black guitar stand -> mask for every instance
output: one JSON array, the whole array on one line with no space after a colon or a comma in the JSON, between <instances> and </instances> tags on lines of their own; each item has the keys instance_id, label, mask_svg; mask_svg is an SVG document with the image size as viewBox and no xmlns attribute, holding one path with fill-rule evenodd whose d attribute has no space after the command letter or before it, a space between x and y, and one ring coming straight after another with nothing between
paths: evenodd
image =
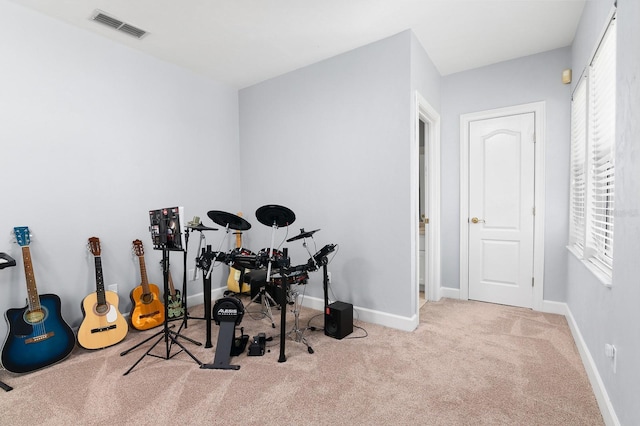
<instances>
[{"instance_id":1,"label":"black guitar stand","mask_svg":"<svg viewBox=\"0 0 640 426\"><path fill-rule=\"evenodd\" d=\"M179 333L172 330L168 323L168 304L169 286L168 282L169 266L169 249L165 246L162 247L163 255L162 264L164 280L164 299L165 320L163 324L163 329L152 336L146 339L142 342L124 351L119 355L123 356L155 337L160 336L154 344L122 375L128 375L147 355L167 360L184 351L198 364L201 365L203 364L178 341L178 337L187 340L200 347L201 343L181 335ZM152 350L164 339L166 351L164 355L159 355L151 353ZM172 355L171 352L173 343L180 347L180 350Z\"/></svg>"},{"instance_id":2,"label":"black guitar stand","mask_svg":"<svg viewBox=\"0 0 640 426\"><path fill-rule=\"evenodd\" d=\"M3 269L7 267L11 267L16 265L16 261L6 253L0 252L0 269ZM7 393L8 392L14 389L10 386L1 381L0 382L0 388L4 389Z\"/></svg>"}]
</instances>

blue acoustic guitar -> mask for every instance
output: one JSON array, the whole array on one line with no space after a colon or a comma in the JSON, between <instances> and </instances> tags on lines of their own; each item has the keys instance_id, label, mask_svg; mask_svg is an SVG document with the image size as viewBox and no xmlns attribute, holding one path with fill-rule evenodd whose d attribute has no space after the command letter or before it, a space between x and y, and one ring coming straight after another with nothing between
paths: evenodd
<instances>
[{"instance_id":1,"label":"blue acoustic guitar","mask_svg":"<svg viewBox=\"0 0 640 426\"><path fill-rule=\"evenodd\" d=\"M6 370L15 373L26 373L46 367L62 360L71 353L75 345L75 337L73 331L61 316L61 302L59 296L52 294L38 295L29 249L30 239L30 233L28 227L14 227L15 240L22 248L23 260L27 286L27 306L20 309L9 309L5 315L10 328L2 350L1 361Z\"/></svg>"}]
</instances>

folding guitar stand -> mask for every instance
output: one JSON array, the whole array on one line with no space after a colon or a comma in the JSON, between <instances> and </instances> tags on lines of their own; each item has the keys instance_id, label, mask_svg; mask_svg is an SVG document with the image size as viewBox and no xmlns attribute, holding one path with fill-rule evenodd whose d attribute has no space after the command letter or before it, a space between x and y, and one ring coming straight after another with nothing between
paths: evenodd
<instances>
[{"instance_id":1,"label":"folding guitar stand","mask_svg":"<svg viewBox=\"0 0 640 426\"><path fill-rule=\"evenodd\" d=\"M168 304L169 286L168 282L169 270L169 250L163 243L162 247L163 255L162 264L164 280L164 299L165 320L163 324L163 329L145 340L121 353L120 355L123 356L155 337L160 336L154 344L122 375L128 375L147 355L167 360L184 351L198 364L201 365L203 364L176 339L179 337L185 339L200 347L201 343L181 335L177 332L171 330L168 324ZM164 356L154 354L150 352L164 339L166 352ZM174 343L181 348L179 351L171 355L171 350Z\"/></svg>"}]
</instances>

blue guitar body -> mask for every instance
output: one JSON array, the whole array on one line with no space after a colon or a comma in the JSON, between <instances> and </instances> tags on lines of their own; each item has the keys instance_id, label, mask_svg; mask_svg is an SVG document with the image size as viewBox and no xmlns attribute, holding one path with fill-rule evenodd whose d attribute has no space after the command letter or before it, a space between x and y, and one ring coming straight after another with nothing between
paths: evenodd
<instances>
[{"instance_id":1,"label":"blue guitar body","mask_svg":"<svg viewBox=\"0 0 640 426\"><path fill-rule=\"evenodd\" d=\"M20 309L8 309L5 315L10 328L2 350L1 361L6 370L15 373L25 373L40 369L60 361L67 357L72 351L75 345L75 336L72 330L61 316L61 302L59 297L54 294L40 295L40 309L34 314L28 310L28 306Z\"/></svg>"},{"instance_id":2,"label":"blue guitar body","mask_svg":"<svg viewBox=\"0 0 640 426\"><path fill-rule=\"evenodd\" d=\"M21 309L9 309L5 315L10 328L2 350L1 361L6 370L15 373L24 373L34 371L60 361L68 356L75 346L75 336L72 330L61 316L61 302L59 296L52 294L38 295L29 247L30 241L30 232L28 227L14 227L14 233L17 243L21 246L27 287L27 306Z\"/></svg>"}]
</instances>

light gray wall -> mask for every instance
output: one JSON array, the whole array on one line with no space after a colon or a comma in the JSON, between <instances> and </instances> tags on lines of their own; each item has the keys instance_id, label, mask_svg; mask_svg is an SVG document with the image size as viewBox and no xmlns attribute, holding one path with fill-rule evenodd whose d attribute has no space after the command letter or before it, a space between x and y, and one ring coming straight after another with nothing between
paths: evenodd
<instances>
[{"instance_id":1,"label":"light gray wall","mask_svg":"<svg viewBox=\"0 0 640 426\"><path fill-rule=\"evenodd\" d=\"M442 162L441 166L442 180L442 282L444 287L459 288L459 266L460 150L460 115L480 111L540 101L544 101L546 109L545 182L545 251L544 300L565 301L566 249L568 206L569 116L570 87L561 83L562 70L570 67L570 48L563 48L444 77L442 89Z\"/></svg>"},{"instance_id":2,"label":"light gray wall","mask_svg":"<svg viewBox=\"0 0 640 426\"><path fill-rule=\"evenodd\" d=\"M542 100L547 105L545 299L568 302L622 424L640 424L636 398L640 393L640 321L638 277L640 273L640 183L636 173L639 167L640 65L640 4L635 0L619 0L618 95L615 258L613 288L604 288L574 257L566 253L568 182L569 87L560 84L560 71L571 65L577 77L603 27L611 0L588 1L572 50L562 49L442 78L410 31L243 90L240 94L240 124L236 91L93 35L0 0L1 73L0 86L0 181L3 187L0 221L5 237L0 249L20 259L20 249L8 241L12 226L29 225L36 235L31 248L39 291L61 295L64 315L74 326L80 322L80 300L95 289L93 263L85 248L88 236L101 237L106 284L120 284L121 311L129 308L128 292L139 283L138 264L129 252L132 239L139 238L148 243L148 209L184 204L188 218L199 214L208 225L207 210L243 211L254 227L246 234L247 247L268 247L272 230L256 221L254 211L264 204L279 203L292 209L298 217L288 236L279 231L277 243L298 233L298 228L317 229L318 248L327 243L339 243L340 249L329 269L333 275L333 297L367 308L406 317L415 314L410 292L410 193L408 167L413 128L413 93L417 89L442 115L442 274L444 286L458 287L459 114ZM1 310L24 305L24 273L18 266L0 271ZM617 374L604 356L603 344L614 343L618 350ZM307 261L299 242L288 244L294 263ZM308 293L321 298L320 275L312 275ZM161 283L160 269L149 268L150 281ZM213 285L224 285L225 272L217 269ZM159 259L158 252L147 252L149 266ZM222 236L208 233L208 242L215 246ZM190 283L189 293L200 292L201 282ZM171 262L181 274L180 260Z\"/></svg>"},{"instance_id":3,"label":"light gray wall","mask_svg":"<svg viewBox=\"0 0 640 426\"><path fill-rule=\"evenodd\" d=\"M264 204L281 204L293 210L297 218L287 237L295 236L303 226L307 230L322 228L315 236L319 248L326 243L337 243L341 247L329 267L333 280L332 288L335 299L373 310L408 317L416 312L411 302L410 247L410 209L409 173L413 99L411 76L412 32L406 31L397 35L239 91L243 208L251 216L254 226L248 236L252 248L268 246L272 230L256 221L254 211ZM308 257L298 242L287 244L294 264L304 263ZM307 294L322 298L321 274L317 273L311 276ZM425 69L425 75L416 81L427 88L430 77ZM284 230L278 230L277 243L285 239ZM423 65L415 65L415 71L421 70Z\"/></svg>"},{"instance_id":4,"label":"light gray wall","mask_svg":"<svg viewBox=\"0 0 640 426\"><path fill-rule=\"evenodd\" d=\"M413 32L411 32L411 86L412 92L417 92L427 101L434 110L439 111L441 102L441 76L425 50ZM413 96L410 100L412 103L411 107L413 108Z\"/></svg>"},{"instance_id":5,"label":"light gray wall","mask_svg":"<svg viewBox=\"0 0 640 426\"><path fill-rule=\"evenodd\" d=\"M640 2L633 0L618 0L617 27L617 63L616 180L614 261L612 287L608 289L593 276L578 259L570 254L568 260L567 302L604 384L620 424L625 425L640 424L640 409L637 404L640 391L640 312L638 305L640 299L640 263L637 258L640 253L640 180L638 173L640 166L640 78L640 32L637 25L640 20ZM573 57L573 73L579 73L586 66L606 23L612 4L610 0L588 1L574 42ZM610 359L605 357L604 344L613 344L617 349L616 373Z\"/></svg>"},{"instance_id":6,"label":"light gray wall","mask_svg":"<svg viewBox=\"0 0 640 426\"><path fill-rule=\"evenodd\" d=\"M30 246L39 293L57 293L62 299L62 315L72 325L79 325L81 318L80 301L95 289L94 263L86 248L87 238L97 236L101 240L105 284L119 283L120 311L129 312L129 291L140 283L138 261L131 255L131 242L138 237L145 243L149 280L163 286L158 253L151 249L148 210L179 205L184 206L188 221L195 215L205 218L210 209L237 209L240 202L238 181L231 178L239 167L237 90L223 86L100 37L46 17L15 4L0 0L0 127L0 186L2 190L0 216L0 251L8 253L21 262L18 266L0 271L0 311L25 306L26 288L19 247L10 243L9 232L16 226L29 226L35 236ZM173 277L182 283L182 255L171 255ZM189 285L189 293L201 292L201 281ZM216 272L214 285L222 282L223 277ZM2 321L0 335L6 335L6 324Z\"/></svg>"}]
</instances>

